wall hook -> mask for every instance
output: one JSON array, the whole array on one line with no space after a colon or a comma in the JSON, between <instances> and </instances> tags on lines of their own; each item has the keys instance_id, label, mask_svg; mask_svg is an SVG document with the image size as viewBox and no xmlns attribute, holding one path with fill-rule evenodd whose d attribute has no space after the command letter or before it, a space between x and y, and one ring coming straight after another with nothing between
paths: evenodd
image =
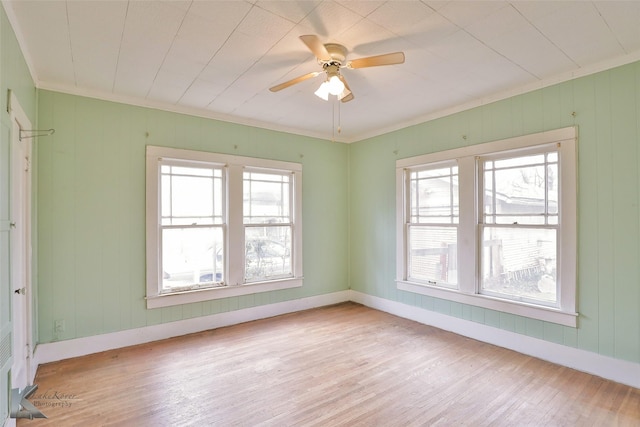
<instances>
[{"instance_id":1,"label":"wall hook","mask_svg":"<svg viewBox=\"0 0 640 427\"><path fill-rule=\"evenodd\" d=\"M20 129L19 134L19 140L21 141L24 139L35 138L33 137L48 136L52 135L55 133L55 129L39 130L35 129L35 130Z\"/></svg>"}]
</instances>

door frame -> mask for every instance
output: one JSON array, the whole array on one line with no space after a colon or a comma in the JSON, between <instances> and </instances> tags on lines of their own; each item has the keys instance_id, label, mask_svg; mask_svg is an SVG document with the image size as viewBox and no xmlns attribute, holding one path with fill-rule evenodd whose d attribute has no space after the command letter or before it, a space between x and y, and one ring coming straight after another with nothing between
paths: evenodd
<instances>
[{"instance_id":1,"label":"door frame","mask_svg":"<svg viewBox=\"0 0 640 427\"><path fill-rule=\"evenodd\" d=\"M33 269L32 256L32 139L21 137L21 130L32 130L31 122L22 108L13 91L9 91L8 98L8 108L11 124L11 140L10 144L11 160L11 227L11 241L10 246L11 264L12 308L14 345L13 349L14 357L12 369L12 387L17 387L21 389L33 383L35 373L32 366L33 356L33 331L32 327L33 299L32 273ZM24 288L24 293L14 293Z\"/></svg>"}]
</instances>

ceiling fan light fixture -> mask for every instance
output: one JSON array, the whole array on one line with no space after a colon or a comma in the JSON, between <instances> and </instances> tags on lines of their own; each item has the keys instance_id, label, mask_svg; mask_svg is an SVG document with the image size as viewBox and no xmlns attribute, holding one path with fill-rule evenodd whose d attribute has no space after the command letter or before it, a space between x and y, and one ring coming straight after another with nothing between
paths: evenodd
<instances>
[{"instance_id":1,"label":"ceiling fan light fixture","mask_svg":"<svg viewBox=\"0 0 640 427\"><path fill-rule=\"evenodd\" d=\"M330 65L325 67L325 71L327 75L326 79L320 86L315 93L319 97L328 102L328 95L332 95L337 96L340 100L344 95L343 94L345 90L345 85L339 73L337 65Z\"/></svg>"},{"instance_id":2,"label":"ceiling fan light fixture","mask_svg":"<svg viewBox=\"0 0 640 427\"><path fill-rule=\"evenodd\" d=\"M330 92L329 89L329 83L325 80L315 92L315 95L322 99L326 101L328 101L328 96Z\"/></svg>"},{"instance_id":3,"label":"ceiling fan light fixture","mask_svg":"<svg viewBox=\"0 0 640 427\"><path fill-rule=\"evenodd\" d=\"M339 75L333 75L329 78L328 83L328 90L330 94L338 96L339 95L344 91L345 87L344 83L342 82L338 76Z\"/></svg>"},{"instance_id":4,"label":"ceiling fan light fixture","mask_svg":"<svg viewBox=\"0 0 640 427\"><path fill-rule=\"evenodd\" d=\"M352 93L349 89L345 88L338 96L337 94L338 100L341 100Z\"/></svg>"}]
</instances>

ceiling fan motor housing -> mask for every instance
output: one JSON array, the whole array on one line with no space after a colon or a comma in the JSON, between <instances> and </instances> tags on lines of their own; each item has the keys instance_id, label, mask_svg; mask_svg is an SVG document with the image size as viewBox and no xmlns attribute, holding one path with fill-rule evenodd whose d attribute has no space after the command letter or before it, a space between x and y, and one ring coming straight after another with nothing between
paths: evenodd
<instances>
[{"instance_id":1,"label":"ceiling fan motor housing","mask_svg":"<svg viewBox=\"0 0 640 427\"><path fill-rule=\"evenodd\" d=\"M324 45L327 51L332 59L331 61L327 61L326 64L337 63L337 65L343 65L346 59L347 49L343 46L339 44L329 43Z\"/></svg>"}]
</instances>

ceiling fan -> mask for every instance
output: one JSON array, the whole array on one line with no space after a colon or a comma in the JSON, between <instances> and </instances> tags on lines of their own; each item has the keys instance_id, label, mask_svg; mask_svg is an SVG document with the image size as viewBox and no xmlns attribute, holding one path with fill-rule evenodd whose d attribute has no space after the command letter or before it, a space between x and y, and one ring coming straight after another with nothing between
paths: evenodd
<instances>
[{"instance_id":1,"label":"ceiling fan","mask_svg":"<svg viewBox=\"0 0 640 427\"><path fill-rule=\"evenodd\" d=\"M340 72L340 68L356 69L377 66L399 64L404 63L405 57L403 52L398 52L356 59L350 61L346 61L347 50L343 45L332 43L323 44L316 35L301 35L300 39L316 57L323 70L309 73L271 87L269 91L276 92L319 75L324 72L326 76L325 80L314 94L327 101L329 94L337 96L343 103L353 100L354 96L344 77Z\"/></svg>"}]
</instances>

